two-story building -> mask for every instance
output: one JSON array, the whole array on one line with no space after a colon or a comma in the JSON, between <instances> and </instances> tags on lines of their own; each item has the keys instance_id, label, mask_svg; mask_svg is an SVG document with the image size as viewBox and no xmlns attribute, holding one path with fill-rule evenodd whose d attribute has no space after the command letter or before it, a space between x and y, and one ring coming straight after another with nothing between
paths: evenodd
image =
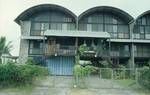
<instances>
[{"instance_id":1,"label":"two-story building","mask_svg":"<svg viewBox=\"0 0 150 95\"><path fill-rule=\"evenodd\" d=\"M112 60L113 64L125 64L130 66L128 67L134 68L136 63L140 65L147 63L150 58L150 10L142 14L136 19L135 19L130 15L126 12L120 9L112 7L104 6L100 6L89 9L81 14L82 15L77 16L69 10L63 7L58 5L48 4L44 4L35 6L28 9L19 15L14 21L19 24L21 28L21 36L20 47L19 62L24 63L28 57L32 57L36 62L41 64L46 63L49 69L51 70L52 74L61 75L73 75L73 67L75 62L75 56L80 45L85 44L87 45L88 49L81 57L84 59L97 60L101 60L106 57L108 57Z\"/></svg>"}]
</instances>

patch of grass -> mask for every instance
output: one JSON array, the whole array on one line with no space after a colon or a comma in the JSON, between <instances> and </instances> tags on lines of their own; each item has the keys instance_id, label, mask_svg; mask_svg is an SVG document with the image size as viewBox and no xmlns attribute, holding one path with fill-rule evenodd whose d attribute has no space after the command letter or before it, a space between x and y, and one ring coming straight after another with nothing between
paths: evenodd
<instances>
[{"instance_id":1,"label":"patch of grass","mask_svg":"<svg viewBox=\"0 0 150 95\"><path fill-rule=\"evenodd\" d=\"M26 95L29 95L32 91L35 86L33 85L28 84L26 85L22 85L14 87L15 86L10 86L6 88L2 88L1 87L0 92L13 92L22 94L22 93L26 93ZM25 94L23 94L23 95L24 95Z\"/></svg>"},{"instance_id":2,"label":"patch of grass","mask_svg":"<svg viewBox=\"0 0 150 95\"><path fill-rule=\"evenodd\" d=\"M6 87L0 88L0 92L4 92L5 93L6 92L7 93L11 92L9 93L13 92L17 94L18 95L32 95L33 90L34 90L37 85L38 84L42 83L40 82L47 78L47 76L43 77L45 76L40 77L42 76L39 77L36 77L34 82L31 84L17 85L18 86L11 85L13 86L10 85Z\"/></svg>"},{"instance_id":3,"label":"patch of grass","mask_svg":"<svg viewBox=\"0 0 150 95\"><path fill-rule=\"evenodd\" d=\"M116 82L122 86L127 87L132 86L136 84L135 80L127 79L125 80L118 80L114 81Z\"/></svg>"},{"instance_id":4,"label":"patch of grass","mask_svg":"<svg viewBox=\"0 0 150 95\"><path fill-rule=\"evenodd\" d=\"M123 88L129 89L138 93L141 93L138 95L149 95L150 91L142 87L137 83L136 82L136 81L131 79L128 79L124 80L116 80L115 82L119 84L119 85L125 87Z\"/></svg>"},{"instance_id":5,"label":"patch of grass","mask_svg":"<svg viewBox=\"0 0 150 95\"><path fill-rule=\"evenodd\" d=\"M86 89L75 88L73 89L72 90L71 88L70 93L67 94L69 95L96 95L98 94L94 91L92 91L88 89Z\"/></svg>"}]
</instances>

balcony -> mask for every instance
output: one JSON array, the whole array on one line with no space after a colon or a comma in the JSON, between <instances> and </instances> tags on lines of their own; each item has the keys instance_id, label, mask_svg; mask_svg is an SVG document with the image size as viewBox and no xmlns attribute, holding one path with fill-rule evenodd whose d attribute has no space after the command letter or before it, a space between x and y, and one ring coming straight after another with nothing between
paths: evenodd
<instances>
[{"instance_id":1,"label":"balcony","mask_svg":"<svg viewBox=\"0 0 150 95\"><path fill-rule=\"evenodd\" d=\"M130 57L130 52L128 51L111 51L110 54L111 57Z\"/></svg>"},{"instance_id":2,"label":"balcony","mask_svg":"<svg viewBox=\"0 0 150 95\"><path fill-rule=\"evenodd\" d=\"M87 50L86 51L82 51L84 52L79 55L82 57L103 57L104 58L105 57L109 57L109 51L107 50L100 50L96 48L98 47L93 48L95 47L87 47Z\"/></svg>"},{"instance_id":3,"label":"balcony","mask_svg":"<svg viewBox=\"0 0 150 95\"><path fill-rule=\"evenodd\" d=\"M56 55L54 56L60 55L71 56L75 56L77 53L77 47L73 46L67 46L61 45L57 44L59 45L51 45L47 47L46 47L45 51L45 55L49 56ZM80 55L80 56L85 57L108 57L109 56L109 52L107 51L101 51L99 52L95 50L91 47L88 47L89 49L85 51L81 54Z\"/></svg>"},{"instance_id":4,"label":"balcony","mask_svg":"<svg viewBox=\"0 0 150 95\"><path fill-rule=\"evenodd\" d=\"M135 57L139 57L143 58L146 57L144 58L150 57L150 53L148 52L139 52L135 51L134 54Z\"/></svg>"},{"instance_id":5,"label":"balcony","mask_svg":"<svg viewBox=\"0 0 150 95\"><path fill-rule=\"evenodd\" d=\"M75 56L77 53L77 47L73 46L67 46L56 44L58 45L51 45L45 48L45 55L50 56L57 56L61 55L66 56ZM130 52L128 51L111 51L109 55L109 51L107 50L105 50L99 51L91 47L88 47L88 50L84 51L81 55L80 53L80 56L85 57L110 57L108 56L115 57L130 57ZM42 55L43 53L43 49L30 48L29 53L29 54L34 55ZM149 57L150 55L150 53L136 53L135 51L135 57Z\"/></svg>"},{"instance_id":6,"label":"balcony","mask_svg":"<svg viewBox=\"0 0 150 95\"><path fill-rule=\"evenodd\" d=\"M32 30L30 33L31 36L41 36L42 34L41 30Z\"/></svg>"},{"instance_id":7,"label":"balcony","mask_svg":"<svg viewBox=\"0 0 150 95\"><path fill-rule=\"evenodd\" d=\"M32 55L42 55L43 53L43 49L41 48L30 48L29 50L29 54Z\"/></svg>"},{"instance_id":8,"label":"balcony","mask_svg":"<svg viewBox=\"0 0 150 95\"><path fill-rule=\"evenodd\" d=\"M74 46L70 46L56 45L49 45L51 46L46 47L45 51L45 55L49 56L53 55L57 56L58 55L64 55L69 56L67 55L72 56L76 55L76 47Z\"/></svg>"}]
</instances>

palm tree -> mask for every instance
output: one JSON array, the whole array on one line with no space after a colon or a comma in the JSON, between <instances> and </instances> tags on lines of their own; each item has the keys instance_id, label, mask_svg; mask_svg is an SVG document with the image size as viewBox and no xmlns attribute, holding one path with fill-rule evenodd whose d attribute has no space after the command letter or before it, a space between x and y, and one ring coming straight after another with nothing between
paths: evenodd
<instances>
[{"instance_id":1,"label":"palm tree","mask_svg":"<svg viewBox=\"0 0 150 95\"><path fill-rule=\"evenodd\" d=\"M7 44L6 42L6 38L4 37L0 37L0 64L1 62L1 58L2 54L6 53L6 54L10 53L10 52L12 48L11 42L10 40Z\"/></svg>"}]
</instances>

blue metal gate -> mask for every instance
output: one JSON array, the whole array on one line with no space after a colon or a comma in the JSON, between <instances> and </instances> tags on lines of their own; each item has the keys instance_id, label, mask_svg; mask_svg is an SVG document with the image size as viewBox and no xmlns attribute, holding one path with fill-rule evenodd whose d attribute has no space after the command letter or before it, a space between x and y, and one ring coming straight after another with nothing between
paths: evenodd
<instances>
[{"instance_id":1,"label":"blue metal gate","mask_svg":"<svg viewBox=\"0 0 150 95\"><path fill-rule=\"evenodd\" d=\"M73 75L73 71L74 61L74 57L72 57L58 56L54 57L56 56L52 57L51 57L47 59L46 60L49 71L52 75Z\"/></svg>"}]
</instances>

